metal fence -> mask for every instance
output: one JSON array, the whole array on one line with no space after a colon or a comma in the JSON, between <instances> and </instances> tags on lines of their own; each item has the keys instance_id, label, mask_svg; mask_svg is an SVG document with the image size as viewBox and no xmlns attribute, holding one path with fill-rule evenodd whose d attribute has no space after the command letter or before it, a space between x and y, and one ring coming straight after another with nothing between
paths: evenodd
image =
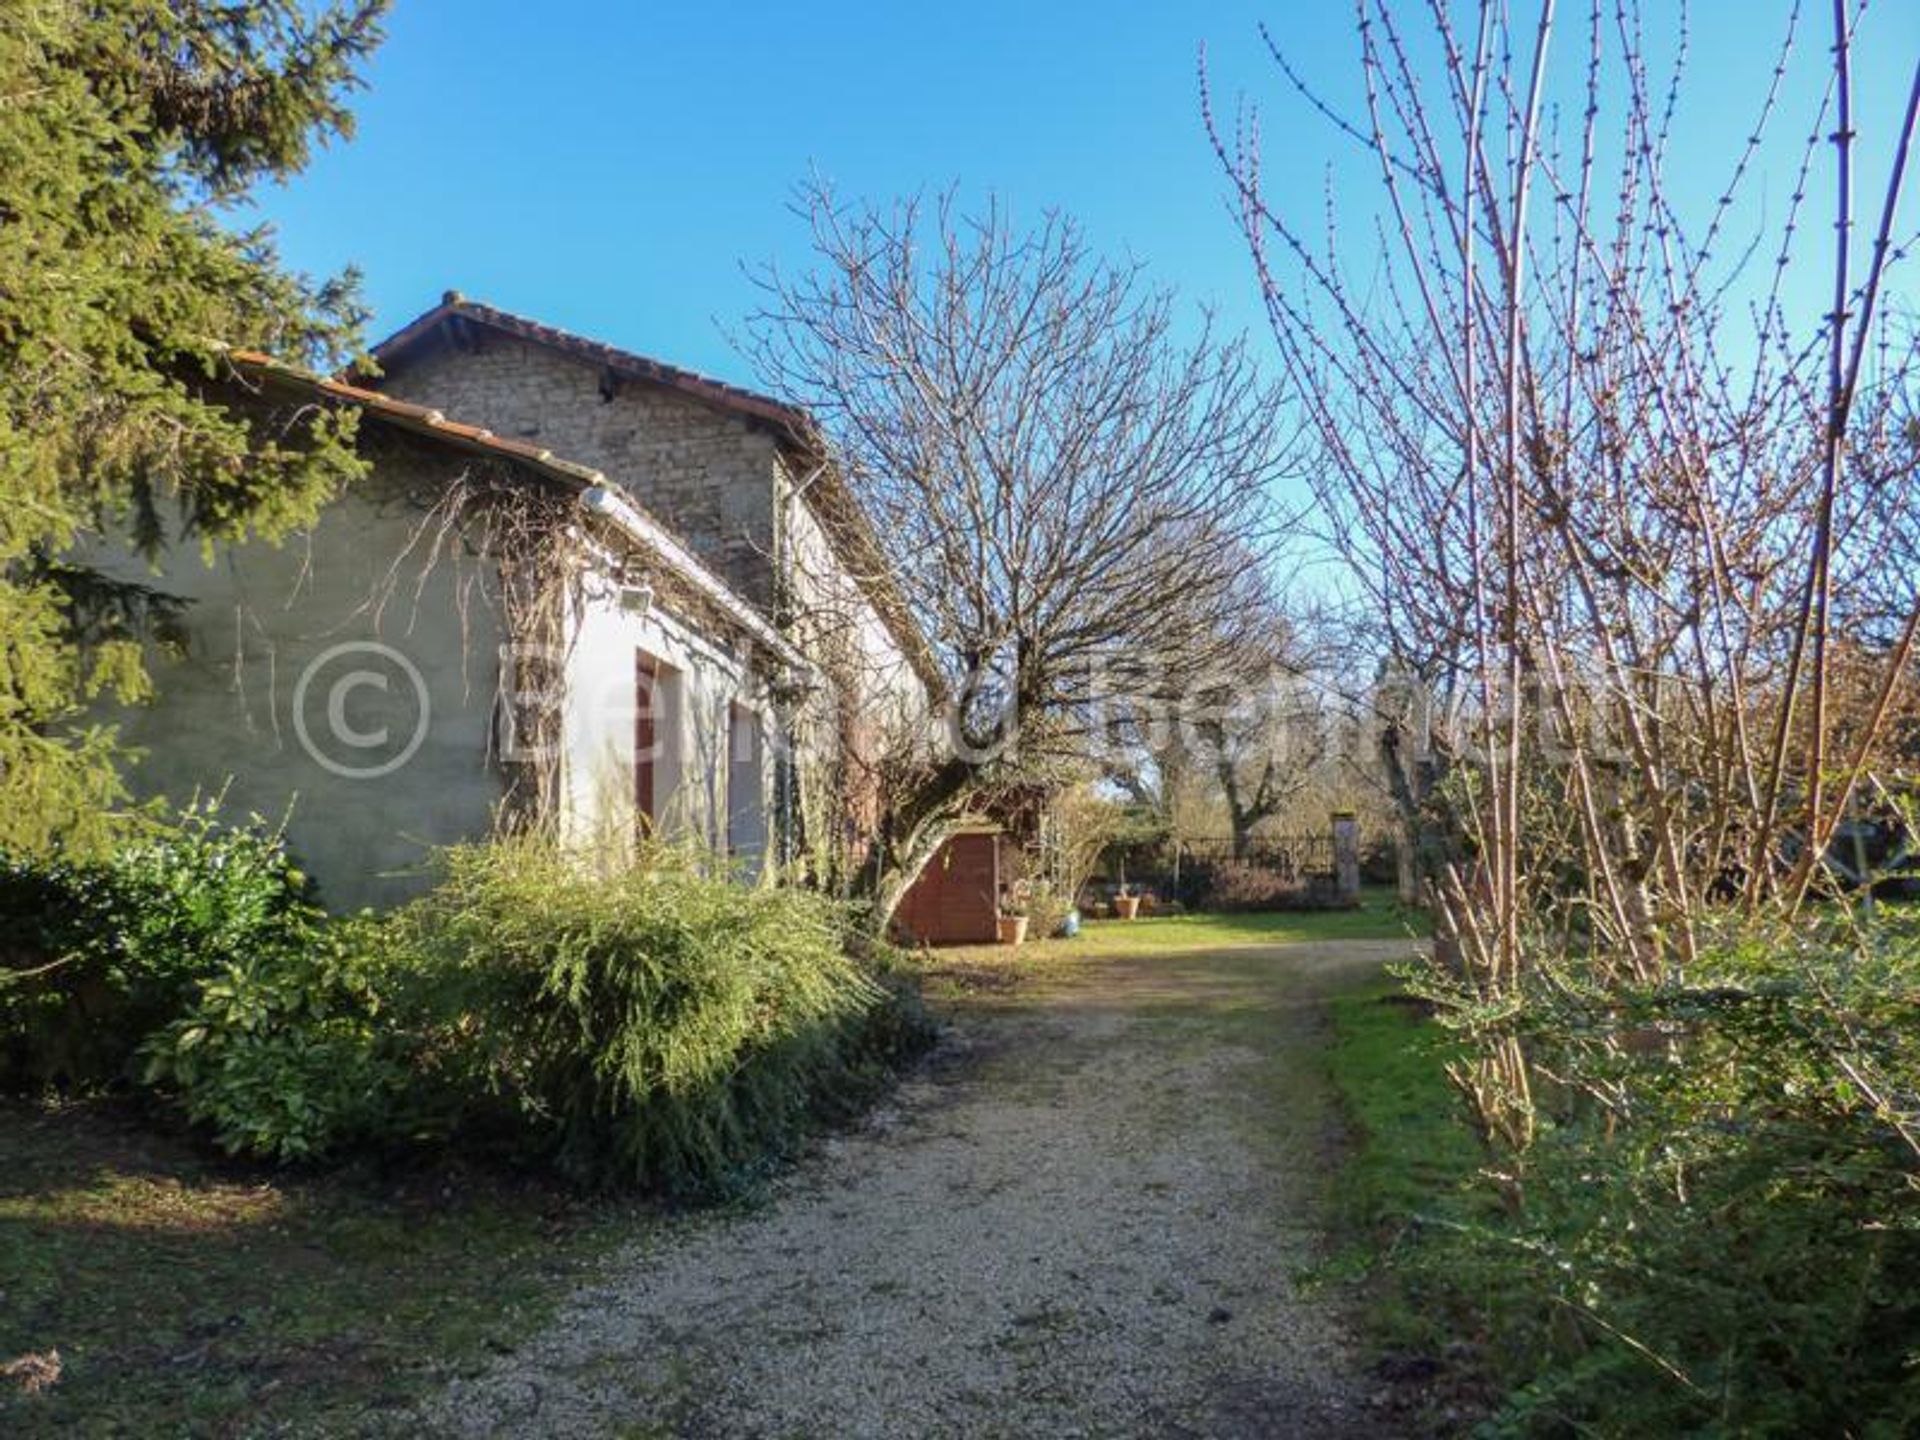
<instances>
[{"instance_id":1,"label":"metal fence","mask_svg":"<svg viewBox=\"0 0 1920 1440\"><path fill-rule=\"evenodd\" d=\"M1231 838L1212 838L1183 841L1165 848L1173 852L1164 858L1169 865L1176 860L1189 864L1220 865L1238 863L1297 880L1313 873L1332 873L1335 863L1333 840L1330 832L1292 836L1255 836L1243 854L1236 855Z\"/></svg>"},{"instance_id":2,"label":"metal fence","mask_svg":"<svg viewBox=\"0 0 1920 1440\"><path fill-rule=\"evenodd\" d=\"M1331 876L1336 866L1331 832L1315 834L1255 836L1238 855L1231 837L1211 837L1120 848L1109 852L1091 888L1096 899L1109 898L1123 880L1130 890L1194 907L1204 904L1222 872L1237 867L1259 872L1281 885L1305 888L1316 877Z\"/></svg>"}]
</instances>

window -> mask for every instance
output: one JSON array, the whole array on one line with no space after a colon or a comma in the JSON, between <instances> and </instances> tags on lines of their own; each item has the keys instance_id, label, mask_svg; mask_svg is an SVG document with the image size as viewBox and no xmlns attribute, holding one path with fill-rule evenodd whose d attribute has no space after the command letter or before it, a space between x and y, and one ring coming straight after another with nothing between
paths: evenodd
<instances>
[{"instance_id":1,"label":"window","mask_svg":"<svg viewBox=\"0 0 1920 1440\"><path fill-rule=\"evenodd\" d=\"M635 651L634 803L637 823L643 834L654 834L661 824L663 806L670 788L674 729L674 670L646 651Z\"/></svg>"}]
</instances>

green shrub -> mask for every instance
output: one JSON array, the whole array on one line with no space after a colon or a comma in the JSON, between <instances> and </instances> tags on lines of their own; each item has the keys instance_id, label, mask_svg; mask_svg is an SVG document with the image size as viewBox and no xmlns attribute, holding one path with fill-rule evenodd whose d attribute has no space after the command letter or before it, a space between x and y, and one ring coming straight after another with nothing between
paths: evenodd
<instances>
[{"instance_id":1,"label":"green shrub","mask_svg":"<svg viewBox=\"0 0 1920 1440\"><path fill-rule=\"evenodd\" d=\"M1222 860L1217 864L1195 868L1191 887L1200 908L1221 914L1267 910L1347 910L1353 901L1341 898L1330 876L1293 876L1244 860Z\"/></svg>"},{"instance_id":2,"label":"green shrub","mask_svg":"<svg viewBox=\"0 0 1920 1440\"><path fill-rule=\"evenodd\" d=\"M699 857L662 851L613 876L529 837L451 851L441 886L387 918L332 919L317 907L277 836L259 826L230 828L198 810L169 829L92 865L1 864L0 1061L14 1084L133 1082L158 1088L229 1151L286 1161L320 1157L350 1146L428 1139L509 1149L592 1183L635 1183L688 1193L725 1189L791 1147L811 1122L857 1103L925 1033L907 977L878 956L849 959L842 915L825 899L795 890L748 890L706 871Z\"/></svg>"},{"instance_id":3,"label":"green shrub","mask_svg":"<svg viewBox=\"0 0 1920 1440\"><path fill-rule=\"evenodd\" d=\"M1067 917L1074 907L1070 899L1044 879L1024 883L1019 892L1021 911L1029 917L1029 934L1035 938L1047 938L1058 934L1062 931Z\"/></svg>"},{"instance_id":4,"label":"green shrub","mask_svg":"<svg viewBox=\"0 0 1920 1440\"><path fill-rule=\"evenodd\" d=\"M0 857L0 1079L17 1088L56 1083L82 1087L133 1079L133 1059L147 1037L182 1012L200 980L275 947L304 945L319 931L320 917L308 901L308 882L289 857L280 836L261 825L225 826L210 805L189 810L173 824L135 840L101 861L72 862Z\"/></svg>"},{"instance_id":5,"label":"green shrub","mask_svg":"<svg viewBox=\"0 0 1920 1440\"><path fill-rule=\"evenodd\" d=\"M589 1184L636 1184L685 1193L725 1190L792 1145L812 1121L861 1099L915 1032L886 988L847 956L839 912L819 896L791 889L746 889L702 872L697 859L661 850L620 874L597 874L554 847L523 837L453 850L438 888L391 917L384 934L390 968L408 977L407 1022L416 1032L426 1098L448 1131L500 1140Z\"/></svg>"},{"instance_id":6,"label":"green shrub","mask_svg":"<svg viewBox=\"0 0 1920 1440\"><path fill-rule=\"evenodd\" d=\"M1542 1073L1554 1077L1541 1136L1517 1170L1519 1210L1500 1222L1474 1221L1423 1247L1423 1269L1444 1275L1484 1314L1490 1364L1510 1397L1488 1428L1492 1434L1907 1434L1920 1426L1920 943L1911 932L1884 929L1853 944L1812 933L1758 935L1708 954L1681 983L1596 994L1562 973L1541 982L1518 1021Z\"/></svg>"},{"instance_id":7,"label":"green shrub","mask_svg":"<svg viewBox=\"0 0 1920 1440\"><path fill-rule=\"evenodd\" d=\"M401 1113L408 1082L405 1036L385 1026L374 922L338 922L325 931L317 914L288 925L281 935L243 959L229 960L199 982L186 1009L145 1043L145 1080L174 1092L190 1119L208 1127L225 1150L286 1161L316 1158L355 1141L384 1141Z\"/></svg>"}]
</instances>

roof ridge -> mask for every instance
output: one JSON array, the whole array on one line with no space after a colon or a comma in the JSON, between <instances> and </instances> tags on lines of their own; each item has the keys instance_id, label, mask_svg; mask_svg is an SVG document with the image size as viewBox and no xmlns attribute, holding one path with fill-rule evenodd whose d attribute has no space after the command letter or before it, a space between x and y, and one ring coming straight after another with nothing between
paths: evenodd
<instances>
[{"instance_id":1,"label":"roof ridge","mask_svg":"<svg viewBox=\"0 0 1920 1440\"><path fill-rule=\"evenodd\" d=\"M372 357L383 362L413 347L448 318L459 317L623 371L634 373L637 378L667 385L714 404L746 412L789 429L798 440L814 427L810 415L802 408L756 390L511 311L449 290L439 303L370 348Z\"/></svg>"}]
</instances>

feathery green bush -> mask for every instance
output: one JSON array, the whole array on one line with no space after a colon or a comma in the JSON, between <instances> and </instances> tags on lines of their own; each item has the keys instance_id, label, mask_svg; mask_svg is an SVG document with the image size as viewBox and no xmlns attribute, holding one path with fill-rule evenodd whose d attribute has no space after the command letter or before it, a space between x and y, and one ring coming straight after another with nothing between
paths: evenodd
<instances>
[{"instance_id":1,"label":"feathery green bush","mask_svg":"<svg viewBox=\"0 0 1920 1440\"><path fill-rule=\"evenodd\" d=\"M702 1195L730 1190L791 1149L811 1125L857 1106L927 1033L911 984L877 957L850 959L847 917L829 899L796 889L743 888L711 870L711 857L659 848L611 874L539 837L519 836L447 851L444 878L431 893L386 917L331 918L318 908L278 836L260 826L226 827L209 807L97 862L0 861L0 1080L16 1088L129 1081L157 1088L229 1151L282 1160L314 1159L352 1146L434 1141L493 1150L558 1168L578 1181Z\"/></svg>"},{"instance_id":2,"label":"feathery green bush","mask_svg":"<svg viewBox=\"0 0 1920 1440\"><path fill-rule=\"evenodd\" d=\"M1920 932L1898 915L1849 934L1836 918L1795 928L1753 925L1703 956L1691 972L1638 990L1594 988L1569 967L1542 968L1521 1009L1496 1021L1516 1025L1551 1089L1540 1094L1542 1132L1531 1150L1505 1167L1519 1201L1509 1214L1454 1210L1410 1249L1421 1285L1443 1284L1480 1318L1489 1376L1508 1396L1484 1429L1491 1434L1909 1434L1920 1428Z\"/></svg>"},{"instance_id":3,"label":"feathery green bush","mask_svg":"<svg viewBox=\"0 0 1920 1440\"><path fill-rule=\"evenodd\" d=\"M452 850L440 885L390 918L383 930L388 969L410 986L405 1023L415 1027L425 1102L447 1132L495 1140L590 1184L624 1184L694 1194L729 1190L793 1146L812 1123L859 1103L921 1034L904 1000L847 955L844 916L828 899L792 888L747 889L706 872L698 856L661 848L614 873L598 872L545 840L521 837Z\"/></svg>"}]
</instances>

